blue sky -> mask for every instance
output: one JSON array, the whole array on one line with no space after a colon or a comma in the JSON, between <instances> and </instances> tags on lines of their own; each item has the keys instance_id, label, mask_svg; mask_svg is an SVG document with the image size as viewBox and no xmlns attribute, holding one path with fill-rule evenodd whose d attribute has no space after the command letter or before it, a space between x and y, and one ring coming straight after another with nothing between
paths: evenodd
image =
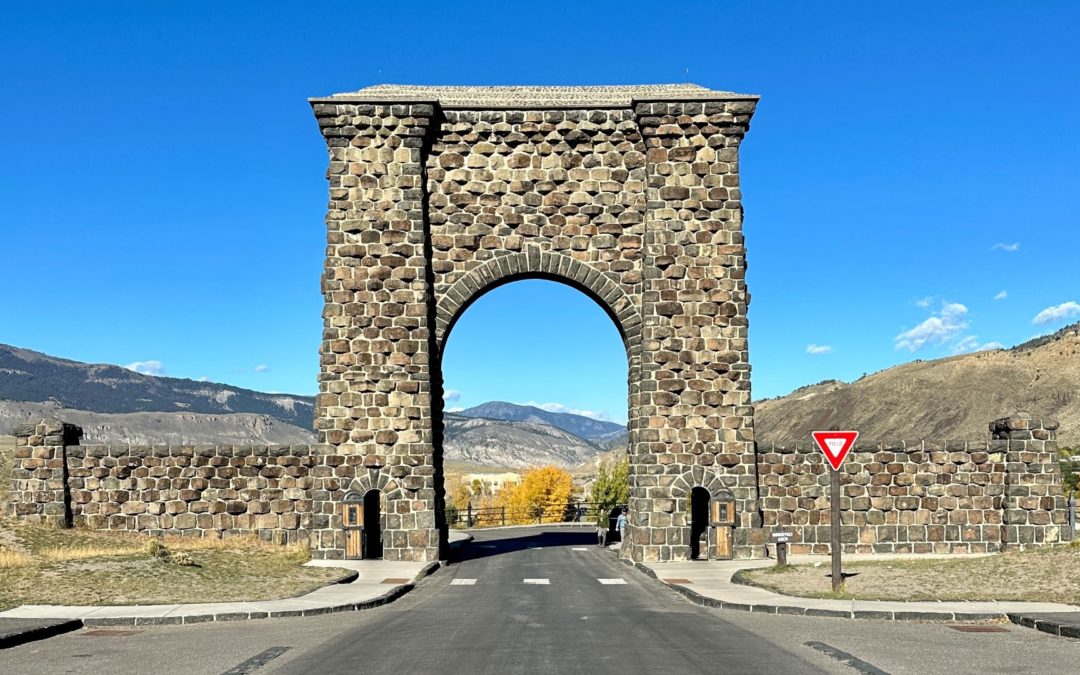
<instances>
[{"instance_id":1,"label":"blue sky","mask_svg":"<svg viewBox=\"0 0 1080 675\"><path fill-rule=\"evenodd\" d=\"M1073 2L719 3L546 3L542 13L501 4L300 3L104 2L5 2L0 10L0 149L0 236L0 341L83 361L129 364L175 376L217 380L262 390L315 393L321 304L318 283L324 246L325 150L305 98L384 82L446 84L615 84L689 81L763 96L742 155L751 305L751 356L755 397L772 397L826 378L851 379L914 358L934 358L998 343L1010 345L1080 319L1080 218L1075 202L1080 180L1080 4ZM446 386L461 393L450 405L471 405L492 399L545 403L625 420L625 365L617 335L599 309L565 289L535 282L499 289L473 306L456 328L447 350ZM539 325L523 307L544 308Z\"/></svg>"}]
</instances>

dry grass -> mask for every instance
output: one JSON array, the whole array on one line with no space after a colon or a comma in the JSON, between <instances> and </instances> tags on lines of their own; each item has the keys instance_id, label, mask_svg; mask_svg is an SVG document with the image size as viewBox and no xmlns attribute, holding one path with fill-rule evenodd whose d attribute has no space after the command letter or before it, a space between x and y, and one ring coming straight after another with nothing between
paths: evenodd
<instances>
[{"instance_id":1,"label":"dry grass","mask_svg":"<svg viewBox=\"0 0 1080 675\"><path fill-rule=\"evenodd\" d=\"M8 527L20 550L0 547L0 610L23 604L163 604L183 602L213 602L278 599L303 594L341 578L348 572L342 569L302 566L309 558L306 546L281 546L248 537L237 537L221 540L178 537L152 538L135 534L25 526ZM195 564L187 566L170 561L188 557ZM157 554L162 546L168 554Z\"/></svg>"},{"instance_id":2,"label":"dry grass","mask_svg":"<svg viewBox=\"0 0 1080 675\"><path fill-rule=\"evenodd\" d=\"M1074 546L1059 546L1022 553L1011 553L982 557L960 557L945 559L863 561L844 563L845 572L856 574L846 579L842 597L855 599L915 601L924 600L964 600L975 601L1008 600L1053 602L1080 605L1080 549ZM801 565L778 571L768 568L740 572L740 581L789 595L820 598L833 597L828 564L817 567Z\"/></svg>"},{"instance_id":3,"label":"dry grass","mask_svg":"<svg viewBox=\"0 0 1080 675\"><path fill-rule=\"evenodd\" d=\"M0 549L0 570L25 567L32 565L34 560L31 557L24 553L7 549Z\"/></svg>"}]
</instances>

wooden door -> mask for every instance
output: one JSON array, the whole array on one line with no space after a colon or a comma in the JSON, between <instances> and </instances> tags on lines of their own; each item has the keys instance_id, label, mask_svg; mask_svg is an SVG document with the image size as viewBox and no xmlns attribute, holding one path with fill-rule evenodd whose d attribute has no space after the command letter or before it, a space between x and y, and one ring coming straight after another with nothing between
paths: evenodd
<instances>
[{"instance_id":1,"label":"wooden door","mask_svg":"<svg viewBox=\"0 0 1080 675\"><path fill-rule=\"evenodd\" d=\"M362 530L358 529L345 530L345 558L351 560L357 560L362 559Z\"/></svg>"},{"instance_id":2,"label":"wooden door","mask_svg":"<svg viewBox=\"0 0 1080 675\"><path fill-rule=\"evenodd\" d=\"M344 503L343 508L343 525L345 536L345 559L356 560L363 558L362 536L363 532L363 511L361 503Z\"/></svg>"},{"instance_id":3,"label":"wooden door","mask_svg":"<svg viewBox=\"0 0 1080 675\"><path fill-rule=\"evenodd\" d=\"M729 526L719 526L713 528L715 535L714 559L721 560L730 560L733 556L732 538L733 528Z\"/></svg>"}]
</instances>

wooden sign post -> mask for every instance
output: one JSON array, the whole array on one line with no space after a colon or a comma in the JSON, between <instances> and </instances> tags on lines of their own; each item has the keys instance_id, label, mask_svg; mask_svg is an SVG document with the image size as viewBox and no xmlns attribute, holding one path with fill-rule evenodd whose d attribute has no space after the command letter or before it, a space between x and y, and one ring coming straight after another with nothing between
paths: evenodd
<instances>
[{"instance_id":1,"label":"wooden sign post","mask_svg":"<svg viewBox=\"0 0 1080 675\"><path fill-rule=\"evenodd\" d=\"M832 589L834 593L839 593L843 587L843 577L841 559L841 518L840 511L841 485L839 468L858 437L858 431L814 431L811 435L818 447L823 453L832 468L831 475L831 493L830 497L831 515L831 573Z\"/></svg>"}]
</instances>

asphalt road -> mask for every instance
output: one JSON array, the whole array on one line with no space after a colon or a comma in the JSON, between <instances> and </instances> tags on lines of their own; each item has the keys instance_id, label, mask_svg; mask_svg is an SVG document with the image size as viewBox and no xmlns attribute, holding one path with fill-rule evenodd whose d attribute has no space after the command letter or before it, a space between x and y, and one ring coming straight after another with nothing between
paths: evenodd
<instances>
[{"instance_id":1,"label":"asphalt road","mask_svg":"<svg viewBox=\"0 0 1080 675\"><path fill-rule=\"evenodd\" d=\"M968 673L1074 673L1080 660L1080 643L1012 626L994 633L965 633L945 625L759 615L700 608L597 548L591 532L521 528L481 532L463 559L420 583L417 589L391 605L362 612L308 618L146 628L85 630L0 652L0 673L509 673Z\"/></svg>"}]
</instances>

